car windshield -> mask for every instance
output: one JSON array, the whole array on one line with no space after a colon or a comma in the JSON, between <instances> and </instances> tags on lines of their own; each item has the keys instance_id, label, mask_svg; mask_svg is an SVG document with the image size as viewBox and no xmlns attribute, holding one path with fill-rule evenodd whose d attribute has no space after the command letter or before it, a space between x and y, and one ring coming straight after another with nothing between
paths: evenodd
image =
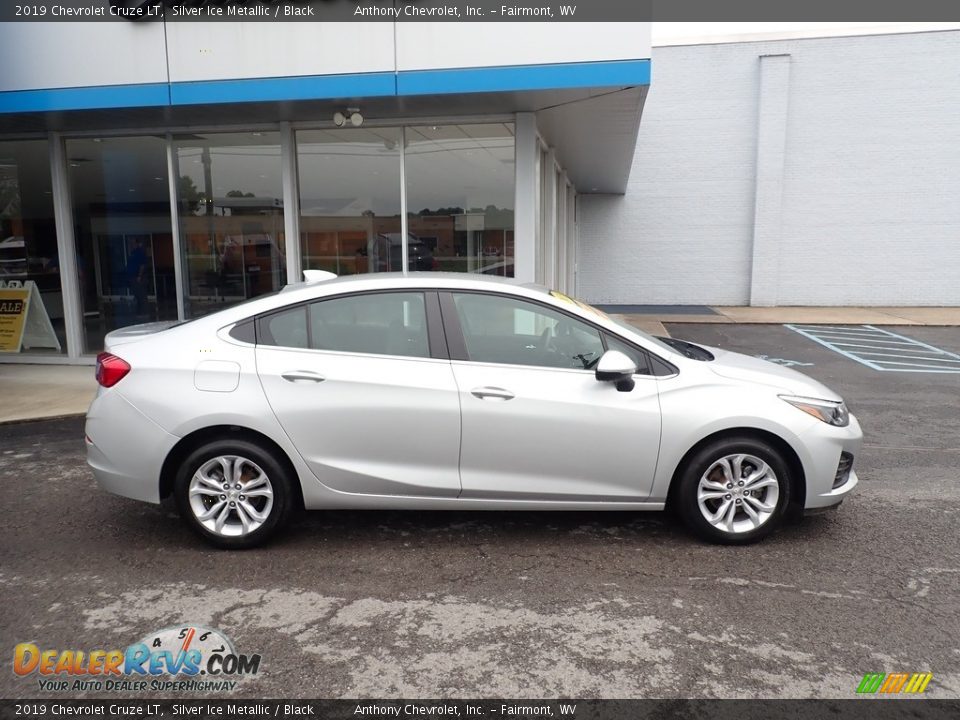
<instances>
[{"instance_id":1,"label":"car windshield","mask_svg":"<svg viewBox=\"0 0 960 720\"><path fill-rule=\"evenodd\" d=\"M614 316L612 316L578 299L573 298L557 291L551 289L550 293L552 297L575 306L588 313L613 323L627 331L634 334L639 335L668 353L676 353L676 349L669 346L661 340Z\"/></svg>"}]
</instances>

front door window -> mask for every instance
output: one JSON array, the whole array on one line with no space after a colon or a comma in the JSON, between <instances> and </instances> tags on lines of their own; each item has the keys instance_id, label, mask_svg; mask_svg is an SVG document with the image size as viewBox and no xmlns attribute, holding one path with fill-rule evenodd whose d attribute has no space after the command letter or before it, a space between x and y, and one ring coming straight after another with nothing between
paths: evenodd
<instances>
[{"instance_id":1,"label":"front door window","mask_svg":"<svg viewBox=\"0 0 960 720\"><path fill-rule=\"evenodd\" d=\"M479 362L524 365L555 368L591 369L603 353L603 340L596 329L563 313L526 301L489 294L455 293L454 298L469 360Z\"/></svg>"}]
</instances>

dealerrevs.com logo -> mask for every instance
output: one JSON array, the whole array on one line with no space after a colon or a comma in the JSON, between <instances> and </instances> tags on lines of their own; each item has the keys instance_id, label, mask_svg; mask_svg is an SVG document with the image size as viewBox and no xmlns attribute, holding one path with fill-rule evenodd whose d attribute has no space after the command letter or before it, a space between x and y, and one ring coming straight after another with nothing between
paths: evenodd
<instances>
[{"instance_id":1,"label":"dealerrevs.com logo","mask_svg":"<svg viewBox=\"0 0 960 720\"><path fill-rule=\"evenodd\" d=\"M14 649L13 668L15 675L25 678L36 677L39 691L73 692L202 691L220 692L233 690L241 678L258 674L262 655L237 653L231 640L220 631L196 625L170 627L151 634L123 649L64 650L43 648L32 642L19 643Z\"/></svg>"}]
</instances>

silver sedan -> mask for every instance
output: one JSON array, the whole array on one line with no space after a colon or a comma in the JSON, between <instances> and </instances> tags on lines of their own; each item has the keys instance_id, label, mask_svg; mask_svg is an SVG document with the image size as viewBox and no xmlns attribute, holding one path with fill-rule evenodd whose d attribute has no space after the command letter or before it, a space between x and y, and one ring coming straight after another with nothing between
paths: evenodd
<instances>
[{"instance_id":1,"label":"silver sedan","mask_svg":"<svg viewBox=\"0 0 960 720\"><path fill-rule=\"evenodd\" d=\"M213 545L229 548L256 546L286 524L297 508L348 508L511 510L660 510L672 505L695 534L709 541L742 545L770 534L787 515L837 506L858 482L852 463L863 439L860 427L836 392L798 372L743 355L666 338L654 338L579 301L538 286L460 274L414 273L321 278L185 323L135 326L108 334L97 366L98 392L86 419L88 462L103 489L154 504L171 495L187 524Z\"/></svg>"}]
</instances>

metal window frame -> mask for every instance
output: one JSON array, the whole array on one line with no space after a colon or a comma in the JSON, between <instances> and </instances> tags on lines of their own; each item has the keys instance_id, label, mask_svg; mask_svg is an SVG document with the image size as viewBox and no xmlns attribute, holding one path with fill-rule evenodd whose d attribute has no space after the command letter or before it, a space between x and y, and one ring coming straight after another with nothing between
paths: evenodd
<instances>
[{"instance_id":1,"label":"metal window frame","mask_svg":"<svg viewBox=\"0 0 960 720\"><path fill-rule=\"evenodd\" d=\"M281 177L283 190L285 247L287 283L296 282L301 279L303 266L302 259L302 251L299 226L300 221L299 172L296 135L289 122L282 122L280 128L281 152Z\"/></svg>"},{"instance_id":2,"label":"metal window frame","mask_svg":"<svg viewBox=\"0 0 960 720\"><path fill-rule=\"evenodd\" d=\"M179 208L179 167L176 155L173 149L172 134L166 133L166 147L165 147L167 162L169 200L170 204L174 267L174 279L178 320L182 322L186 319L186 288L184 280L185 264L183 249L181 242L182 235Z\"/></svg>"},{"instance_id":3,"label":"metal window frame","mask_svg":"<svg viewBox=\"0 0 960 720\"><path fill-rule=\"evenodd\" d=\"M578 271L579 235L577 217L577 206L579 198L575 185L568 178L567 189L567 208L566 244L568 256L567 269L567 286L571 294L578 295Z\"/></svg>"},{"instance_id":4,"label":"metal window frame","mask_svg":"<svg viewBox=\"0 0 960 720\"><path fill-rule=\"evenodd\" d=\"M407 134L408 126L402 126L400 134L400 146L399 150L400 168L400 200L401 222L401 268L403 276L408 276L409 254L409 223L407 203L406 158Z\"/></svg>"},{"instance_id":5,"label":"metal window frame","mask_svg":"<svg viewBox=\"0 0 960 720\"><path fill-rule=\"evenodd\" d=\"M73 212L67 166L65 139L60 133L51 132L49 139L50 163L53 201L59 260L61 287L63 301L65 333L67 341L67 356L76 362L84 353L83 316L73 224Z\"/></svg>"},{"instance_id":6,"label":"metal window frame","mask_svg":"<svg viewBox=\"0 0 960 720\"><path fill-rule=\"evenodd\" d=\"M515 146L514 164L515 170L514 178L515 188L514 203L515 207L514 224L514 277L523 282L535 282L537 278L539 224L539 161L540 153L535 114L531 112L516 113L514 134Z\"/></svg>"}]
</instances>

